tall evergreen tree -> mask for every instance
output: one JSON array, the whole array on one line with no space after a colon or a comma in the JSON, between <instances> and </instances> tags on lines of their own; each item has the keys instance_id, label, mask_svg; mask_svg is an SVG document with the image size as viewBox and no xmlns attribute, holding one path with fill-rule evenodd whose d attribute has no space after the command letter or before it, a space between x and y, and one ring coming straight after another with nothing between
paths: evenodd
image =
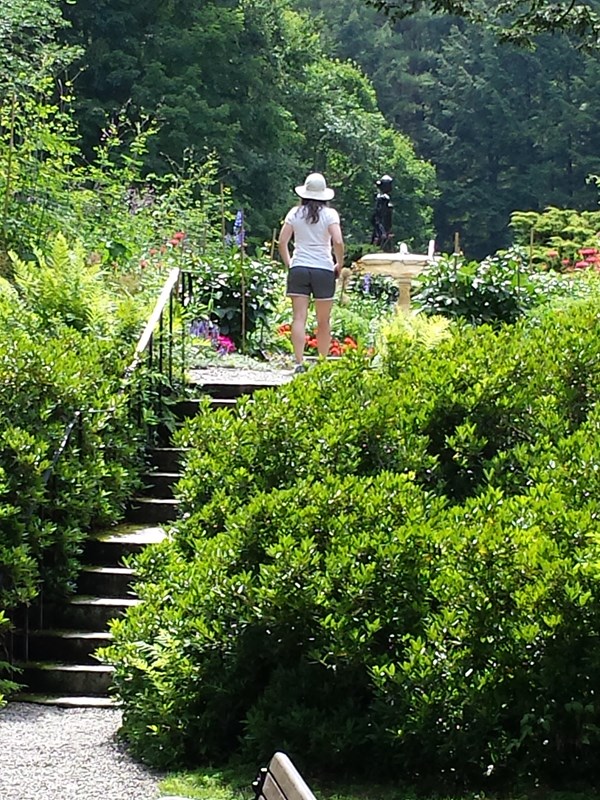
<instances>
[{"instance_id":1,"label":"tall evergreen tree","mask_svg":"<svg viewBox=\"0 0 600 800\"><path fill-rule=\"evenodd\" d=\"M354 56L373 81L382 111L393 124L413 140L417 153L436 165L441 194L435 210L435 225L440 247L450 249L457 230L470 256L482 256L509 243L508 220L515 208L540 210L548 205L571 206L578 209L596 207L597 190L587 183L587 175L598 172L597 92L598 56L579 52L563 37L540 37L535 51L502 44L491 33L457 17L437 17L421 12L394 24L357 0L341 0L333 7L324 0L297 0L298 5L320 14L333 53L342 59Z\"/></svg>"}]
</instances>

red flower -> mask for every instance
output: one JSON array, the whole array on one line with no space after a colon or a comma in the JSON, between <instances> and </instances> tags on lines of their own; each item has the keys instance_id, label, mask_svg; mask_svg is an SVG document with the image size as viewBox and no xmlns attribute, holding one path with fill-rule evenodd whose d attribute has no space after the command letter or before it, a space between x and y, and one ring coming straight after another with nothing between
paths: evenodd
<instances>
[{"instance_id":1,"label":"red flower","mask_svg":"<svg viewBox=\"0 0 600 800\"><path fill-rule=\"evenodd\" d=\"M598 252L597 248L591 248L587 247L589 248L580 248L578 252L582 255L592 255L597 253Z\"/></svg>"}]
</instances>

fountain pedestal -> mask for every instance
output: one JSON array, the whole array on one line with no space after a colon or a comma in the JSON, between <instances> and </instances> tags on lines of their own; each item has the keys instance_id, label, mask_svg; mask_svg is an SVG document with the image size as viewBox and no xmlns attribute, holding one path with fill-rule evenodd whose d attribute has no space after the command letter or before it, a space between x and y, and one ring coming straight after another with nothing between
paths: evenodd
<instances>
[{"instance_id":1,"label":"fountain pedestal","mask_svg":"<svg viewBox=\"0 0 600 800\"><path fill-rule=\"evenodd\" d=\"M428 254L418 254L410 253L403 242L398 252L392 253L371 253L363 256L354 264L360 273L378 274L389 276L395 280L399 289L399 297L397 303L397 310L407 313L410 309L411 287L413 279L425 268L435 261L433 240L429 242Z\"/></svg>"}]
</instances>

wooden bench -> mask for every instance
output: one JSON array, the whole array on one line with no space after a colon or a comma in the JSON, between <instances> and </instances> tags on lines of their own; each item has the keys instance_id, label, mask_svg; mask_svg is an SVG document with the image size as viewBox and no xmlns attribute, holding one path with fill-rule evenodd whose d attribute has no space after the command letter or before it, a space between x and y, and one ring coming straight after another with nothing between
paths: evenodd
<instances>
[{"instance_id":1,"label":"wooden bench","mask_svg":"<svg viewBox=\"0 0 600 800\"><path fill-rule=\"evenodd\" d=\"M261 769L257 778L252 784L255 794L255 800L316 800L314 795L287 755L281 752L276 752L271 759L267 767Z\"/></svg>"}]
</instances>

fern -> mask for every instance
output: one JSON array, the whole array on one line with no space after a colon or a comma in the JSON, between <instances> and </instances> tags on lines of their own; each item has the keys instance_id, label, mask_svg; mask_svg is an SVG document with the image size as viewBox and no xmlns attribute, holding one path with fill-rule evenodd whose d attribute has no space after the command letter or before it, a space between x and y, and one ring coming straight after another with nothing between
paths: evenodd
<instances>
[{"instance_id":1,"label":"fern","mask_svg":"<svg viewBox=\"0 0 600 800\"><path fill-rule=\"evenodd\" d=\"M429 350L451 336L450 322L448 318L437 315L427 316L419 314L410 314L396 313L381 325L377 339L377 351L383 354L388 350L391 343L411 345L416 345Z\"/></svg>"},{"instance_id":2,"label":"fern","mask_svg":"<svg viewBox=\"0 0 600 800\"><path fill-rule=\"evenodd\" d=\"M382 368L392 377L399 377L414 352L431 350L445 340L452 336L452 322L447 318L437 315L427 316L413 313L411 314L397 313L383 322L377 334L376 345L376 355L373 361L374 366Z\"/></svg>"},{"instance_id":3,"label":"fern","mask_svg":"<svg viewBox=\"0 0 600 800\"><path fill-rule=\"evenodd\" d=\"M84 247L79 243L70 246L63 234L58 233L52 242L47 254L36 249L36 261L23 261L12 251L10 255L14 268L14 282L26 305L34 310L50 328L61 322L80 331L101 334L106 331L114 307L104 284L104 274L97 264L87 262Z\"/></svg>"}]
</instances>

